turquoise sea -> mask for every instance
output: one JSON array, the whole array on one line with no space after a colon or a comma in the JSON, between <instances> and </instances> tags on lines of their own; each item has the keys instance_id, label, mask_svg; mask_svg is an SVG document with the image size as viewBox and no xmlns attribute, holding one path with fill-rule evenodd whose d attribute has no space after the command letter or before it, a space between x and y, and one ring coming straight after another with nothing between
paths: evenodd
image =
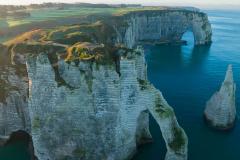
<instances>
[{"instance_id":1,"label":"turquoise sea","mask_svg":"<svg viewBox=\"0 0 240 160\"><path fill-rule=\"evenodd\" d=\"M160 89L168 102L174 109L180 125L184 128L189 138L189 160L240 160L240 123L237 119L235 128L227 132L219 132L208 127L203 120L203 113L206 102L211 96L215 92L219 89L225 75L228 63L233 65L234 79L237 85L236 96L238 115L240 110L240 23L240 11L207 10L213 30L213 42L211 46L207 47L208 46L193 47L193 37L192 33L188 32L184 35L183 39L188 41L188 46L145 46L148 69L148 77L151 82L156 88ZM134 160L164 160L164 156L166 152L166 148L159 129L155 121L151 117L151 132L153 135L154 143L146 145L140 149L139 153L135 156Z\"/></svg>"},{"instance_id":2,"label":"turquoise sea","mask_svg":"<svg viewBox=\"0 0 240 160\"><path fill-rule=\"evenodd\" d=\"M213 30L213 42L211 46L206 46L194 47L193 42L193 35L189 32L184 35L183 39L188 40L188 45L184 46L145 46L147 63L148 63L148 77L155 87L161 90L164 96L169 103L175 110L176 115L180 124L185 130L189 138L189 160L240 160L240 123L237 119L235 128L227 132L220 132L207 127L203 119L203 113L206 102L214 92L218 90L224 78L228 63L233 65L233 69L235 81L237 85L236 98L238 107L240 107L240 92L239 88L240 84L240 11L208 10L209 18L212 24ZM151 118L150 128L155 142L146 145L140 148L138 153L133 160L164 160L164 156L166 152L165 144L162 138L160 130L155 121ZM0 148L0 160L28 160L29 158L25 150L26 146L20 144L16 144L4 148Z\"/></svg>"}]
</instances>

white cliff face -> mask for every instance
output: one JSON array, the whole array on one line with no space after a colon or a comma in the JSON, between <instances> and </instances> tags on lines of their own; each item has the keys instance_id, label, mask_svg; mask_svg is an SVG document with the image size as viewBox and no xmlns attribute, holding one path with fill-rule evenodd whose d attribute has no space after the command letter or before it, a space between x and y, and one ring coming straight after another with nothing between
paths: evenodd
<instances>
[{"instance_id":1,"label":"white cliff face","mask_svg":"<svg viewBox=\"0 0 240 160\"><path fill-rule=\"evenodd\" d=\"M2 66L2 68L0 68L0 98L0 137L3 136L8 136L14 131L20 130L24 130L28 132L30 131L30 127L28 110L27 106L28 84L26 78L21 76L17 75L15 68L8 66Z\"/></svg>"},{"instance_id":2,"label":"white cliff face","mask_svg":"<svg viewBox=\"0 0 240 160\"><path fill-rule=\"evenodd\" d=\"M29 107L32 126L32 137L36 155L40 160L51 159L85 159L89 160L100 159L117 160L128 159L135 153L137 144L141 143L141 139L152 138L149 129L148 117L150 112L160 126L167 148L166 160L187 160L187 145L188 143L186 135L178 124L172 109L163 98L160 92L150 85L146 78L146 66L143 52L139 47L136 52L130 54L120 60L120 75L117 73L114 65L98 65L88 62L82 62L78 65L72 64L68 64L62 61L59 62L59 70L63 78L71 87L67 85L58 87L55 77L54 71L46 55L41 54L36 58L32 58L28 59L28 68L30 83L30 87Z\"/></svg>"},{"instance_id":3,"label":"white cliff face","mask_svg":"<svg viewBox=\"0 0 240 160\"><path fill-rule=\"evenodd\" d=\"M225 79L219 91L215 93L207 103L204 113L205 117L210 124L214 127L218 129L228 129L232 127L233 127L236 117L235 95L236 85L234 82L233 77L232 67L230 64L226 73Z\"/></svg>"},{"instance_id":4,"label":"white cliff face","mask_svg":"<svg viewBox=\"0 0 240 160\"><path fill-rule=\"evenodd\" d=\"M13 132L19 130L26 130L29 134L30 130L29 116L27 104L28 94L28 84L27 73L26 68L22 68L21 65L17 67L11 65L9 55L8 57L7 50L6 46L0 45L0 144L2 139L4 142L9 135Z\"/></svg>"},{"instance_id":5,"label":"white cliff face","mask_svg":"<svg viewBox=\"0 0 240 160\"><path fill-rule=\"evenodd\" d=\"M180 41L183 35L187 31L193 31L194 37L195 45L207 44L211 42L212 31L211 28L211 24L209 23L207 15L201 12L190 11L186 10L182 10L180 11L148 11L128 13L120 18L122 21L122 25L117 24L115 27L118 32L118 41L122 42L131 49L134 46L138 43L145 42L154 42L158 43L169 42L176 42Z\"/></svg>"}]
</instances>

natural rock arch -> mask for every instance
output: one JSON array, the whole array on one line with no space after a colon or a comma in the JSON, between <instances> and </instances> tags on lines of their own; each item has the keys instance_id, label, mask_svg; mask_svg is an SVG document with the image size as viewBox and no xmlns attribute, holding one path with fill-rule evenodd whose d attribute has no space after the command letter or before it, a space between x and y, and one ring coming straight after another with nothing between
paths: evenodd
<instances>
[{"instance_id":1,"label":"natural rock arch","mask_svg":"<svg viewBox=\"0 0 240 160\"><path fill-rule=\"evenodd\" d=\"M182 37L185 32L189 31L193 32L195 45L203 45L211 43L211 39L212 35L211 25L206 14L201 12L192 11L186 10L175 10L163 11L144 11L132 12L120 17L118 17L117 21L121 20L121 24L117 23L115 27L117 31L118 35L118 41L122 43L131 48L133 48L136 44L144 42L159 43L163 43L176 42L180 41Z\"/></svg>"},{"instance_id":2,"label":"natural rock arch","mask_svg":"<svg viewBox=\"0 0 240 160\"><path fill-rule=\"evenodd\" d=\"M138 122L137 123L136 134L137 132L136 137L136 142L138 146L152 141L152 137L150 132L149 129L149 111L147 110L143 110L139 115L137 119Z\"/></svg>"}]
</instances>

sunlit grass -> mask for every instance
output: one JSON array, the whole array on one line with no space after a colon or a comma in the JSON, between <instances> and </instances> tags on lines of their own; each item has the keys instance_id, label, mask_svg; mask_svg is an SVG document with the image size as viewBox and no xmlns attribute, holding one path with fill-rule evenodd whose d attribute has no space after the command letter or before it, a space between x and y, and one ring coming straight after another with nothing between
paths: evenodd
<instances>
[{"instance_id":1,"label":"sunlit grass","mask_svg":"<svg viewBox=\"0 0 240 160\"><path fill-rule=\"evenodd\" d=\"M30 10L29 12L31 13L31 17L29 17L21 19L8 19L7 22L10 28L11 27L17 26L19 25L28 24L34 22L39 22L43 21L54 20L60 18L70 17L77 16L85 16L93 14L112 14L118 9L114 8L79 8L75 7L77 8L70 8L62 10L54 9L55 8L47 9L42 9Z\"/></svg>"},{"instance_id":2,"label":"sunlit grass","mask_svg":"<svg viewBox=\"0 0 240 160\"><path fill-rule=\"evenodd\" d=\"M114 15L121 15L131 12L135 11L139 11L154 10L162 10L166 8L164 7L140 7L138 8L120 8L116 10L113 14Z\"/></svg>"},{"instance_id":3,"label":"sunlit grass","mask_svg":"<svg viewBox=\"0 0 240 160\"><path fill-rule=\"evenodd\" d=\"M12 27L16 26L30 23L29 21L25 20L7 20L8 24L8 27Z\"/></svg>"}]
</instances>

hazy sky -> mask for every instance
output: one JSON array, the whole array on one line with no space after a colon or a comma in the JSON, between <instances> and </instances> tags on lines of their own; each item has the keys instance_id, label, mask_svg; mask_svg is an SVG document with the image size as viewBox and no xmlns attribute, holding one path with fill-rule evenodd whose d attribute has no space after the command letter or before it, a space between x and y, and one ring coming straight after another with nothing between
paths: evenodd
<instances>
[{"instance_id":1,"label":"hazy sky","mask_svg":"<svg viewBox=\"0 0 240 160\"><path fill-rule=\"evenodd\" d=\"M29 4L34 3L53 2L68 2L66 3L75 2L79 2L98 3L139 3L147 5L176 5L195 6L201 6L205 7L214 6L234 6L232 7L240 6L240 0L0 0L0 4Z\"/></svg>"}]
</instances>

